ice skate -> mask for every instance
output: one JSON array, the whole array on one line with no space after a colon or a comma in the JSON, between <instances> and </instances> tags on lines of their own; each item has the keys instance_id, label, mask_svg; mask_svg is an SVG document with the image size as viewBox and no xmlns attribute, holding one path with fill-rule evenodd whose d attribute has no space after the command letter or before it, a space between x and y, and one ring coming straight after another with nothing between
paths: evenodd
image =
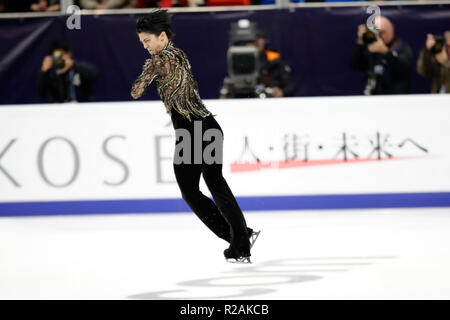
<instances>
[{"instance_id":1,"label":"ice skate","mask_svg":"<svg viewBox=\"0 0 450 320\"><path fill-rule=\"evenodd\" d=\"M234 250L230 247L231 248L225 249L224 254L225 257L227 262L232 263L251 264L250 254L248 252L248 255L246 254L239 253Z\"/></svg>"},{"instance_id":2,"label":"ice skate","mask_svg":"<svg viewBox=\"0 0 450 320\"><path fill-rule=\"evenodd\" d=\"M237 256L240 254L233 254L232 250L230 245L230 248L226 249L224 252L225 257L227 262L234 263L250 264L252 263L250 258L250 254L249 256ZM259 236L259 235L261 231L254 231L251 229L249 229L249 235L250 249L251 249Z\"/></svg>"},{"instance_id":3,"label":"ice skate","mask_svg":"<svg viewBox=\"0 0 450 320\"><path fill-rule=\"evenodd\" d=\"M252 264L250 257L242 257L238 258L231 258L225 260L230 263L247 264Z\"/></svg>"},{"instance_id":4,"label":"ice skate","mask_svg":"<svg viewBox=\"0 0 450 320\"><path fill-rule=\"evenodd\" d=\"M228 248L224 250L224 255L226 259L227 262L236 263L251 263L250 256L251 256L250 251L251 246L249 238L252 237L247 238L244 236L245 237L241 237L240 241L233 242ZM253 230L252 233L253 235Z\"/></svg>"},{"instance_id":5,"label":"ice skate","mask_svg":"<svg viewBox=\"0 0 450 320\"><path fill-rule=\"evenodd\" d=\"M261 233L260 229L259 231L252 231L251 235L250 236L250 249L251 249L259 236L260 232Z\"/></svg>"}]
</instances>

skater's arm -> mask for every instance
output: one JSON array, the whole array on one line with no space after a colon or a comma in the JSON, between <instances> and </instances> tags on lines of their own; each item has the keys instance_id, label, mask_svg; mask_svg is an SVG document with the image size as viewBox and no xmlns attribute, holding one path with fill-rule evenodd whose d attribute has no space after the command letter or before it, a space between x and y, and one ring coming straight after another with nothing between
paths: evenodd
<instances>
[{"instance_id":1,"label":"skater's arm","mask_svg":"<svg viewBox=\"0 0 450 320\"><path fill-rule=\"evenodd\" d=\"M141 74L134 82L132 87L131 94L134 99L137 99L142 96L146 89L154 79L158 76L164 76L168 72L169 68L169 64L167 60L161 55L157 55L149 59L147 59L143 67L143 70Z\"/></svg>"}]
</instances>

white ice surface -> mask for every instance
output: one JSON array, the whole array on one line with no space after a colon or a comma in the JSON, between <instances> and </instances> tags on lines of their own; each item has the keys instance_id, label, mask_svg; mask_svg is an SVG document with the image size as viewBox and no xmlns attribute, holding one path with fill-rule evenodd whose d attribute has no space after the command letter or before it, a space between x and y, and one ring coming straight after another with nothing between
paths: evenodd
<instances>
[{"instance_id":1,"label":"white ice surface","mask_svg":"<svg viewBox=\"0 0 450 320\"><path fill-rule=\"evenodd\" d=\"M253 265L237 265L224 262L222 252L228 245L213 235L193 214L144 214L0 218L0 299L277 299L450 299L450 208L439 208L417 209L246 212L248 226L263 230L252 251Z\"/></svg>"}]
</instances>

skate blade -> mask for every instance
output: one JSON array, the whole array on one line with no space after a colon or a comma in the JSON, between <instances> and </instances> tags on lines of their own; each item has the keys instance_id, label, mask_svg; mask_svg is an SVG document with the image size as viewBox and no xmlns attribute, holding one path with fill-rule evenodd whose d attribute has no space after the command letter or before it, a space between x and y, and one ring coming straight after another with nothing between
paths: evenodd
<instances>
[{"instance_id":1,"label":"skate blade","mask_svg":"<svg viewBox=\"0 0 450 320\"><path fill-rule=\"evenodd\" d=\"M230 263L243 264L252 264L250 257L242 257L238 258L231 258L225 260Z\"/></svg>"},{"instance_id":2,"label":"skate blade","mask_svg":"<svg viewBox=\"0 0 450 320\"><path fill-rule=\"evenodd\" d=\"M262 231L256 231L256 232L254 231L251 236L250 239L250 249L251 249L258 238L261 232Z\"/></svg>"}]
</instances>

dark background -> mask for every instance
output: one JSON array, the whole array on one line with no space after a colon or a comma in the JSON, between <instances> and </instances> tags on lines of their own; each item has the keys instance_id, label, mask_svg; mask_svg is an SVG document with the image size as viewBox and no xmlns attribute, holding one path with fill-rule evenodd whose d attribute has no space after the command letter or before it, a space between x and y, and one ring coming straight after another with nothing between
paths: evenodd
<instances>
[{"instance_id":1,"label":"dark background","mask_svg":"<svg viewBox=\"0 0 450 320\"><path fill-rule=\"evenodd\" d=\"M285 62L290 65L297 84L297 96L360 95L365 84L364 76L350 69L349 60L356 38L357 25L365 22L370 15L366 13L366 7L357 7L329 8L305 8L257 11L190 13L174 13L172 20L177 35L174 40L175 45L184 50L190 59L194 75L198 83L201 96L205 99L217 99L223 79L227 74L226 54L228 47L228 34L230 22L243 18L256 21L261 29L265 31L271 40L272 48L280 51ZM139 42L135 30L135 22L140 15L126 14L108 15L81 15L81 30L69 30L66 26L67 16L38 18L0 19L0 104L33 103L46 102L36 93L36 80L43 58L47 53L49 42L60 38L68 40L72 47L75 59L92 63L100 69L100 76L95 85L95 101L120 101L131 100L130 93L131 84L141 71L143 63L149 55ZM424 46L426 33L438 34L450 29L450 5L418 5L414 6L381 6L381 14L387 16L394 23L397 35L407 41L412 46L416 60L420 49ZM430 82L417 75L414 64L411 69L412 93L429 93ZM158 99L156 91L151 86L143 99Z\"/></svg>"}]
</instances>

